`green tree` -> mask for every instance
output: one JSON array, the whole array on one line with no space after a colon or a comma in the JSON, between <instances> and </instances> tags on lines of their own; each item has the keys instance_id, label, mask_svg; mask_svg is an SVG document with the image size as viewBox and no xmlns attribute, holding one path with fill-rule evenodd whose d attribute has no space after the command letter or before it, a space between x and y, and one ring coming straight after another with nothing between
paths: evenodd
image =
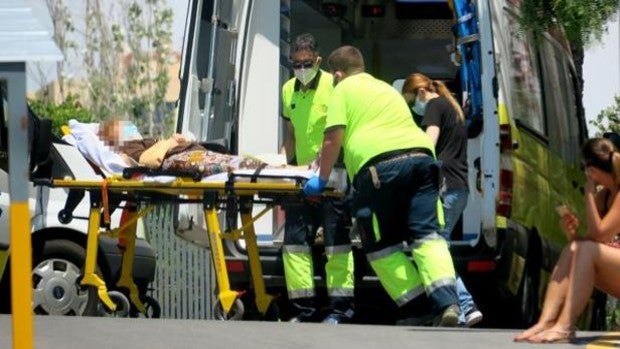
<instances>
[{"instance_id":1,"label":"green tree","mask_svg":"<svg viewBox=\"0 0 620 349\"><path fill-rule=\"evenodd\" d=\"M171 63L172 29L173 13L171 9L165 7L165 0L146 0L142 7L136 0L126 3L124 8L126 33L125 40L131 54L125 74L126 88L130 91L137 91L130 100L130 106L135 124L150 134L168 133L172 128L172 115L165 107L165 96L169 82L168 67Z\"/></svg>"},{"instance_id":2,"label":"green tree","mask_svg":"<svg viewBox=\"0 0 620 349\"><path fill-rule=\"evenodd\" d=\"M172 62L172 34L173 12L168 6L167 0L84 0L84 23L75 23L69 10L65 4L66 0L45 0L52 19L55 39L65 56L65 60L56 66L60 98L64 99L67 91L64 77L65 65L71 53L84 65L82 70L85 74L85 90L80 93L82 103L98 121L116 117L132 120L144 132L150 134L167 134L172 133L174 120L172 113L165 105L165 95L169 83L168 68ZM81 38L70 39L69 34L81 35ZM77 42L84 43L79 48Z\"/></svg>"},{"instance_id":3,"label":"green tree","mask_svg":"<svg viewBox=\"0 0 620 349\"><path fill-rule=\"evenodd\" d=\"M90 110L82 106L79 101L79 96L75 94L68 94L66 98L61 103L57 103L47 100L29 100L29 104L34 113L38 116L44 118L52 119L52 132L62 137L60 127L67 124L70 119L75 119L81 122L90 122L93 120L93 116Z\"/></svg>"},{"instance_id":4,"label":"green tree","mask_svg":"<svg viewBox=\"0 0 620 349\"><path fill-rule=\"evenodd\" d=\"M165 95L169 81L168 72L172 54L172 29L173 13L171 9L166 7L166 0L119 0L115 3L120 6L122 15L118 21L110 20L109 9L104 9L102 0L86 0L87 9L85 38L86 52L84 60L86 66L93 112L105 119L112 117L122 117L133 121L144 133L151 134L171 133L172 127L172 115L165 107Z\"/></svg>"},{"instance_id":5,"label":"green tree","mask_svg":"<svg viewBox=\"0 0 620 349\"><path fill-rule=\"evenodd\" d=\"M563 27L569 42L573 45L583 47L592 41L600 39L602 34L606 31L606 25L611 18L616 14L620 7L620 0L590 0L586 1L578 0L523 0L521 3L521 20L523 25L528 28L539 33L552 28L559 24Z\"/></svg>"},{"instance_id":6,"label":"green tree","mask_svg":"<svg viewBox=\"0 0 620 349\"><path fill-rule=\"evenodd\" d=\"M590 121L590 124L596 128L598 135L609 131L613 132L620 133L620 95L615 95L615 103L600 112L595 119Z\"/></svg>"}]
</instances>

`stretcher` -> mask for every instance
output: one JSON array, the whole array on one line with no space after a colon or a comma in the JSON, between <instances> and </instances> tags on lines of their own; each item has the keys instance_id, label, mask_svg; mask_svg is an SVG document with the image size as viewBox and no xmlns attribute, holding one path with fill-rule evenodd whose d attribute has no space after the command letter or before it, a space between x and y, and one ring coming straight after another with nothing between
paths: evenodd
<instances>
[{"instance_id":1,"label":"stretcher","mask_svg":"<svg viewBox=\"0 0 620 349\"><path fill-rule=\"evenodd\" d=\"M211 255L217 282L217 299L213 311L216 318L225 319L241 319L244 307L239 297L245 291L231 290L223 248L223 239L245 240L257 310L265 316L274 298L266 292L260 260L254 223L275 206L306 199L303 194L303 185L313 172L287 169L243 170L202 178L194 173L162 171L131 167L124 169L122 174L105 177L78 169L84 166L91 166L72 145L54 144L53 148L60 154L59 158L70 159L73 176L67 176L35 179L36 184L68 189L71 197L71 191L87 191L90 195L90 206L85 266L81 285L96 288L99 299L108 310L118 316L123 316L130 306L129 301L141 313L146 313L145 305L132 278L132 271L135 248L137 220L149 212L158 204L165 202L188 203L202 203ZM95 272L101 221L108 219L112 201L117 202L124 201L129 209L118 227L110 230L106 233L117 238L123 254L120 276L116 286L128 290L129 300L120 292L109 291L105 283ZM229 224L224 231L220 224L219 211L225 211L229 222L240 220L240 227ZM323 194L327 199L344 195L337 190L329 189ZM253 213L255 204L266 205L259 213Z\"/></svg>"}]
</instances>

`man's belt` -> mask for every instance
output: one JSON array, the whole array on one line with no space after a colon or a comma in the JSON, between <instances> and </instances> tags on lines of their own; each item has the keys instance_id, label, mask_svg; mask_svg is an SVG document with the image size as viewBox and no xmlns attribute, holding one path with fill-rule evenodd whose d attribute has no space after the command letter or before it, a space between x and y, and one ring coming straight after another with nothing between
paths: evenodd
<instances>
[{"instance_id":1,"label":"man's belt","mask_svg":"<svg viewBox=\"0 0 620 349\"><path fill-rule=\"evenodd\" d=\"M378 155L369 160L360 170L360 172L367 168L369 170L373 184L376 189L380 188L381 183L378 176L376 165L392 162L412 157L432 156L431 150L424 148L412 148L410 149L405 149L387 152Z\"/></svg>"}]
</instances>

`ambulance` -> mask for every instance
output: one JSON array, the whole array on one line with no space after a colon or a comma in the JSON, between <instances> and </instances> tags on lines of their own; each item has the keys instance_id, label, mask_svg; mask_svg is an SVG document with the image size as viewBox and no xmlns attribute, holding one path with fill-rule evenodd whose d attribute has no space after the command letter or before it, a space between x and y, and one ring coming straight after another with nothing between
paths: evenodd
<instances>
[{"instance_id":1,"label":"ambulance","mask_svg":"<svg viewBox=\"0 0 620 349\"><path fill-rule=\"evenodd\" d=\"M582 194L585 177L579 161L581 145L588 136L579 91L579 83L569 46L560 27L536 37L519 26L520 0L227 0L191 0L189 4L184 43L177 132L193 132L201 140L219 143L234 154L278 153L283 138L280 92L282 84L291 77L290 46L296 35L308 32L317 38L324 61L332 50L342 45L354 45L362 51L368 73L391 84L399 91L406 76L416 71L445 82L465 108L468 126L469 201L450 242L454 262L485 316L485 324L490 326L521 327L532 323L538 316L548 278L559 253L567 241L559 226L555 206L565 204L583 217L584 211ZM266 284L273 294L285 295L280 246L282 239L282 214L277 212L262 222L258 229L261 259ZM356 294L359 322L379 323L392 321L378 314L380 309L394 309L371 304L385 296L360 250L356 248ZM243 241L226 241L228 270L233 288L247 290L247 303L252 304L248 264ZM595 295L582 327L601 329L605 319L605 296ZM246 305L246 318L253 318L251 307ZM323 270L322 265L316 265L315 272Z\"/></svg>"}]
</instances>

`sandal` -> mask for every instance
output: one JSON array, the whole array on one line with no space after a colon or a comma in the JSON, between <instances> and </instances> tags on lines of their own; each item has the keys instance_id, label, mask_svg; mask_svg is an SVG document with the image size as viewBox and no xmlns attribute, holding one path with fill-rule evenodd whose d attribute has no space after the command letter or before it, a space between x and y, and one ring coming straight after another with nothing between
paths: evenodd
<instances>
[{"instance_id":1,"label":"sandal","mask_svg":"<svg viewBox=\"0 0 620 349\"><path fill-rule=\"evenodd\" d=\"M528 341L528 339L534 336L539 334L547 329L548 328L542 327L537 327L535 326L528 329L514 337L513 340L515 342L524 342Z\"/></svg>"},{"instance_id":2,"label":"sandal","mask_svg":"<svg viewBox=\"0 0 620 349\"><path fill-rule=\"evenodd\" d=\"M570 343L574 341L576 335L574 330L559 330L549 329L542 332L527 339L528 343Z\"/></svg>"}]
</instances>

